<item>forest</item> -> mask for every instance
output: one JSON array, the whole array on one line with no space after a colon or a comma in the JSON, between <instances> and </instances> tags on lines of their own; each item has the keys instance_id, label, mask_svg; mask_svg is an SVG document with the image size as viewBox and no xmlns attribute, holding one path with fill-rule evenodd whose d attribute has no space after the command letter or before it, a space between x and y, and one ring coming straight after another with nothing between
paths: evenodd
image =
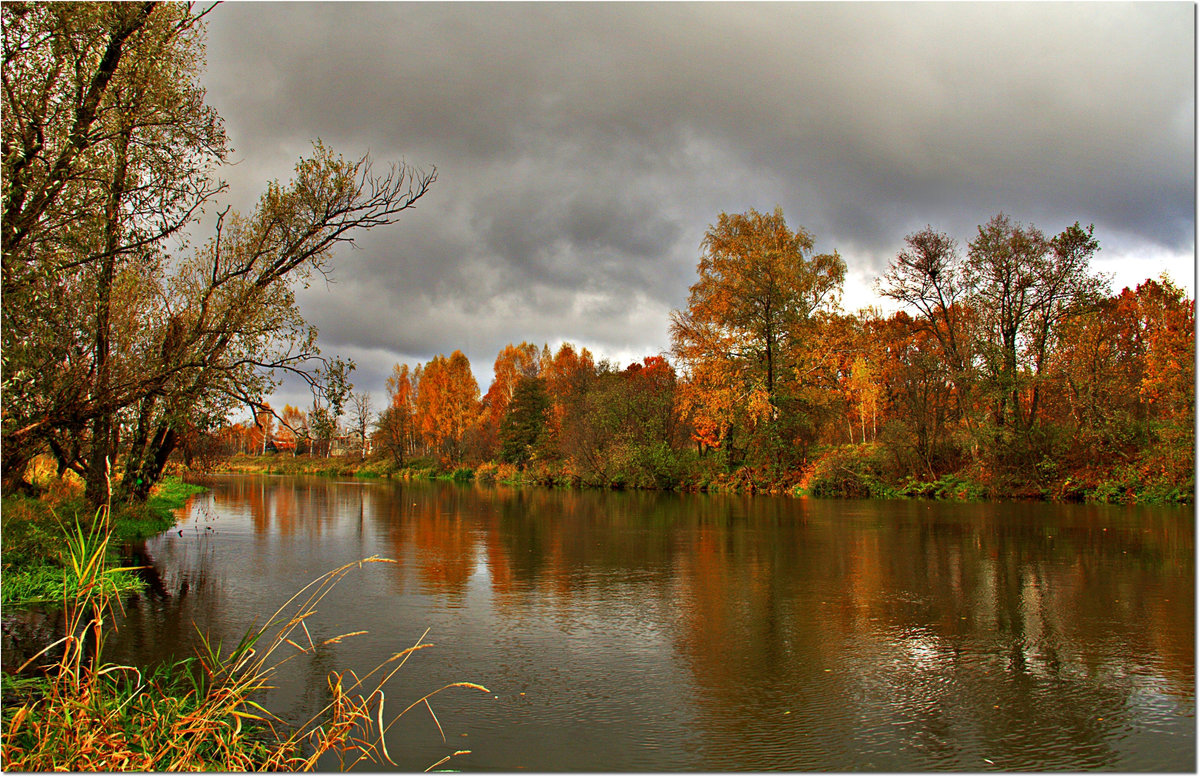
<instances>
[{"instance_id":1,"label":"forest","mask_svg":"<svg viewBox=\"0 0 1200 777\"><path fill-rule=\"evenodd\" d=\"M344 452L385 460L388 470L459 472L482 480L658 489L762 491L848 497L1034 498L1076 501L1191 501L1194 484L1194 302L1165 276L1113 295L1088 263L1100 246L1091 229L1075 224L1052 236L997 214L962 248L953 237L928 227L911 235L878 284L879 292L903 307L888 317L871 308L847 315L837 305L846 266L837 254L812 255L813 238L802 228L791 230L779 209L772 213L721 214L707 232L688 306L671 317L672 350L621 368L573 345L509 344L495 357L493 381L483 395L461 350L417 365L396 364L388 381L387 406L374 418L358 393L341 433ZM193 442L213 457L255 450L328 455L340 426L321 405L308 413L287 405L278 419L265 408L253 424L230 425Z\"/></svg>"}]
</instances>

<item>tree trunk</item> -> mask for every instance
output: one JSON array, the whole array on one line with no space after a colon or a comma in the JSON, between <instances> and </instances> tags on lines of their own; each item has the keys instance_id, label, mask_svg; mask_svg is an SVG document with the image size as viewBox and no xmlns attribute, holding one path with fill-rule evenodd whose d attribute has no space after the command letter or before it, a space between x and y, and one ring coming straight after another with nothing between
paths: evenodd
<instances>
[{"instance_id":1,"label":"tree trunk","mask_svg":"<svg viewBox=\"0 0 1200 777\"><path fill-rule=\"evenodd\" d=\"M145 502L151 489L160 479L166 463L178 441L178 433L168 424L164 423L159 426L136 467L130 461L127 467L123 489L125 497L132 501Z\"/></svg>"},{"instance_id":2,"label":"tree trunk","mask_svg":"<svg viewBox=\"0 0 1200 777\"><path fill-rule=\"evenodd\" d=\"M6 440L0 451L0 480L5 496L18 493L29 494L33 493L33 487L25 478L25 472L33 454L25 447Z\"/></svg>"},{"instance_id":3,"label":"tree trunk","mask_svg":"<svg viewBox=\"0 0 1200 777\"><path fill-rule=\"evenodd\" d=\"M137 476L137 472L141 467L142 462L147 454L150 432L149 428L157 400L153 394L143 398L140 402L138 416L125 461L125 470L118 494L121 499L127 498L133 490Z\"/></svg>"},{"instance_id":4,"label":"tree trunk","mask_svg":"<svg viewBox=\"0 0 1200 777\"><path fill-rule=\"evenodd\" d=\"M93 400L103 405L107 402L110 388L110 349L112 292L115 274L116 256L120 242L120 206L124 195L130 133L127 129L121 135L117 150L117 158L104 215L105 242L97 286L97 306L94 344L95 366L95 378L92 392ZM102 409L92 421L92 435L84 497L91 506L98 507L108 500L110 470L117 453L117 430L112 411Z\"/></svg>"}]
</instances>

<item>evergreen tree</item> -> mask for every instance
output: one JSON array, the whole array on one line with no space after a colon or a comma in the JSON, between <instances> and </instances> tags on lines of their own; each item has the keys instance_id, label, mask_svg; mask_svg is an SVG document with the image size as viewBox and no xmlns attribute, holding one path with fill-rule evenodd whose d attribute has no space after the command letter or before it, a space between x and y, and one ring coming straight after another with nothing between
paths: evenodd
<instances>
[{"instance_id":1,"label":"evergreen tree","mask_svg":"<svg viewBox=\"0 0 1200 777\"><path fill-rule=\"evenodd\" d=\"M526 464L544 437L547 411L550 403L543 379L536 377L521 376L517 381L510 404L500 426L501 457L506 462L519 465Z\"/></svg>"}]
</instances>

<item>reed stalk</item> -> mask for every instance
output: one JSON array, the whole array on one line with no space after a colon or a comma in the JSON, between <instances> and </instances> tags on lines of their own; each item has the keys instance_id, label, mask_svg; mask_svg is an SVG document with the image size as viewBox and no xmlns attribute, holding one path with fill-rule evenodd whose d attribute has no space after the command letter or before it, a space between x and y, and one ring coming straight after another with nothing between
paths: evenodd
<instances>
[{"instance_id":1,"label":"reed stalk","mask_svg":"<svg viewBox=\"0 0 1200 777\"><path fill-rule=\"evenodd\" d=\"M6 680L6 693L20 697L20 703L5 703L0 734L0 767L15 771L204 771L313 770L324 754L335 753L343 769L364 761L397 765L385 744L386 733L404 714L423 706L442 730L428 699L449 688L488 689L470 682L449 683L410 704L389 719L385 714L385 685L413 654L432 645L422 641L391 656L361 678L351 671L329 674L330 702L301 725L290 725L263 707L257 699L270 685L279 667L293 658L365 632L351 632L315 642L307 625L322 600L349 572L369 564L396 562L375 556L339 567L316 578L282 605L261 629L251 629L229 652L202 636L198 656L150 670L103 661L103 646L110 618L120 601L103 581L108 572L107 551L111 530L106 507L88 531L76 524L68 537L69 573L79 581L72 592L64 593L65 635L26 662L17 673L40 660L48 662L42 680ZM450 755L428 768L440 766Z\"/></svg>"}]
</instances>

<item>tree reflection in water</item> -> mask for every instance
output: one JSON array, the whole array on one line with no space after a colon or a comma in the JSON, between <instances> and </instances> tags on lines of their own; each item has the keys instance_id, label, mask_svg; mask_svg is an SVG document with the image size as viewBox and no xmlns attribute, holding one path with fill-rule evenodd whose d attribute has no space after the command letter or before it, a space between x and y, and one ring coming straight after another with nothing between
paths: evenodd
<instances>
[{"instance_id":1,"label":"tree reflection in water","mask_svg":"<svg viewBox=\"0 0 1200 777\"><path fill-rule=\"evenodd\" d=\"M256 583L279 594L302 571L376 553L400 562L344 598L342 607L387 633L404 633L438 621L451 667L469 675L448 677L537 690L543 705L473 713L488 733L492 754L467 756L461 767L530 768L724 768L884 769L1191 768L1194 760L1194 544L1192 514L1170 510L1028 504L972 505L914 502L849 502L753 497L536 489L440 483L369 483L287 478L221 478L205 498L219 525L209 538L165 536L149 546L168 580L195 579L187 612L160 607L159 637L183 632L165 621L191 616L214 627L270 598L238 581L238 566L254 568ZM541 761L517 755L520 735L542 737Z\"/></svg>"}]
</instances>

